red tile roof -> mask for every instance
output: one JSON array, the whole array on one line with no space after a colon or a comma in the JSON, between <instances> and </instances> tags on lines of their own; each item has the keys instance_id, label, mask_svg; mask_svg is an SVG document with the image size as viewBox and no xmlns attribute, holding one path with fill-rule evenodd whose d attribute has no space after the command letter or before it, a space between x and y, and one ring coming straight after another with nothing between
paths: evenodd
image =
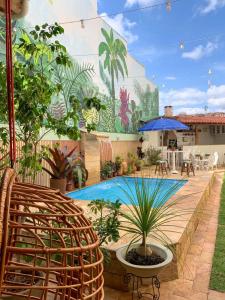
<instances>
[{"instance_id":1,"label":"red tile roof","mask_svg":"<svg viewBox=\"0 0 225 300\"><path fill-rule=\"evenodd\" d=\"M176 119L186 124L220 124L225 125L225 115L215 115L209 114L207 115L180 115L176 116Z\"/></svg>"}]
</instances>

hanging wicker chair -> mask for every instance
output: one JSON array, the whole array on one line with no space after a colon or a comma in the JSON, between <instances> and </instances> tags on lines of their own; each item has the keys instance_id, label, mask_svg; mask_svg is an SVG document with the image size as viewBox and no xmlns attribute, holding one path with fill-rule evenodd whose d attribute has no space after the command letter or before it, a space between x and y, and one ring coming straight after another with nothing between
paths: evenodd
<instances>
[{"instance_id":1,"label":"hanging wicker chair","mask_svg":"<svg viewBox=\"0 0 225 300\"><path fill-rule=\"evenodd\" d=\"M0 192L0 299L12 300L62 300L85 299L98 300L103 299L103 256L98 247L98 239L92 228L90 221L84 217L82 209L75 205L74 200L64 196L57 191L35 185L25 184L15 182L15 170L7 169L4 174Z\"/></svg>"}]
</instances>

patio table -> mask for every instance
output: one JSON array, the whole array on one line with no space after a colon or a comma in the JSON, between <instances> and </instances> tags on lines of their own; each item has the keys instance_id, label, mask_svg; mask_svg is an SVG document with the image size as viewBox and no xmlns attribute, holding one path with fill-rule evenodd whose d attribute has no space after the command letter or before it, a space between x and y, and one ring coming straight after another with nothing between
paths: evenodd
<instances>
[{"instance_id":1,"label":"patio table","mask_svg":"<svg viewBox=\"0 0 225 300\"><path fill-rule=\"evenodd\" d=\"M180 160L178 159L181 154L183 157L184 151L182 150L175 150L173 151L169 150L165 152L170 165L172 165L172 168L171 173L174 174L178 174L177 168L178 166L177 162Z\"/></svg>"}]
</instances>

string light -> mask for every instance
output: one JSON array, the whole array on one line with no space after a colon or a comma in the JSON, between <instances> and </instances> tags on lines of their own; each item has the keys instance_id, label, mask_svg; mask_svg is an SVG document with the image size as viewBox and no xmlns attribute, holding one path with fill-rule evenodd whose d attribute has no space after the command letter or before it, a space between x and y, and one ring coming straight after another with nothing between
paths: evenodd
<instances>
[{"instance_id":1,"label":"string light","mask_svg":"<svg viewBox=\"0 0 225 300\"><path fill-rule=\"evenodd\" d=\"M212 70L210 68L208 71L208 75L212 75Z\"/></svg>"},{"instance_id":2,"label":"string light","mask_svg":"<svg viewBox=\"0 0 225 300\"><path fill-rule=\"evenodd\" d=\"M182 40L179 45L179 47L182 51L184 48L184 42Z\"/></svg>"},{"instance_id":3,"label":"string light","mask_svg":"<svg viewBox=\"0 0 225 300\"><path fill-rule=\"evenodd\" d=\"M81 28L84 29L85 28L84 21L82 18L80 21L81 24Z\"/></svg>"}]
</instances>

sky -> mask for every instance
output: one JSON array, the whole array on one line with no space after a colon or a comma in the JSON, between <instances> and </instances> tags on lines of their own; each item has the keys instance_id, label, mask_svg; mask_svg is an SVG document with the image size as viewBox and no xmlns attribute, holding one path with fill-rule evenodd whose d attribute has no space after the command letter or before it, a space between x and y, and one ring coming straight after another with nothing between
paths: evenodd
<instances>
[{"instance_id":1,"label":"sky","mask_svg":"<svg viewBox=\"0 0 225 300\"><path fill-rule=\"evenodd\" d=\"M165 5L158 6L157 4L167 2L163 0L98 0L98 10L99 14L106 14L105 20L127 40L129 52L142 63L145 65L148 78L154 82L159 87L160 93L160 107L162 112L164 105L173 105L175 113L199 113L220 111L225 113L225 0L175 0L171 0L171 11L168 12ZM108 16L117 12L122 12L114 16ZM157 5L153 8L145 8L143 7ZM144 8L140 10L136 10L136 8Z\"/></svg>"}]
</instances>

